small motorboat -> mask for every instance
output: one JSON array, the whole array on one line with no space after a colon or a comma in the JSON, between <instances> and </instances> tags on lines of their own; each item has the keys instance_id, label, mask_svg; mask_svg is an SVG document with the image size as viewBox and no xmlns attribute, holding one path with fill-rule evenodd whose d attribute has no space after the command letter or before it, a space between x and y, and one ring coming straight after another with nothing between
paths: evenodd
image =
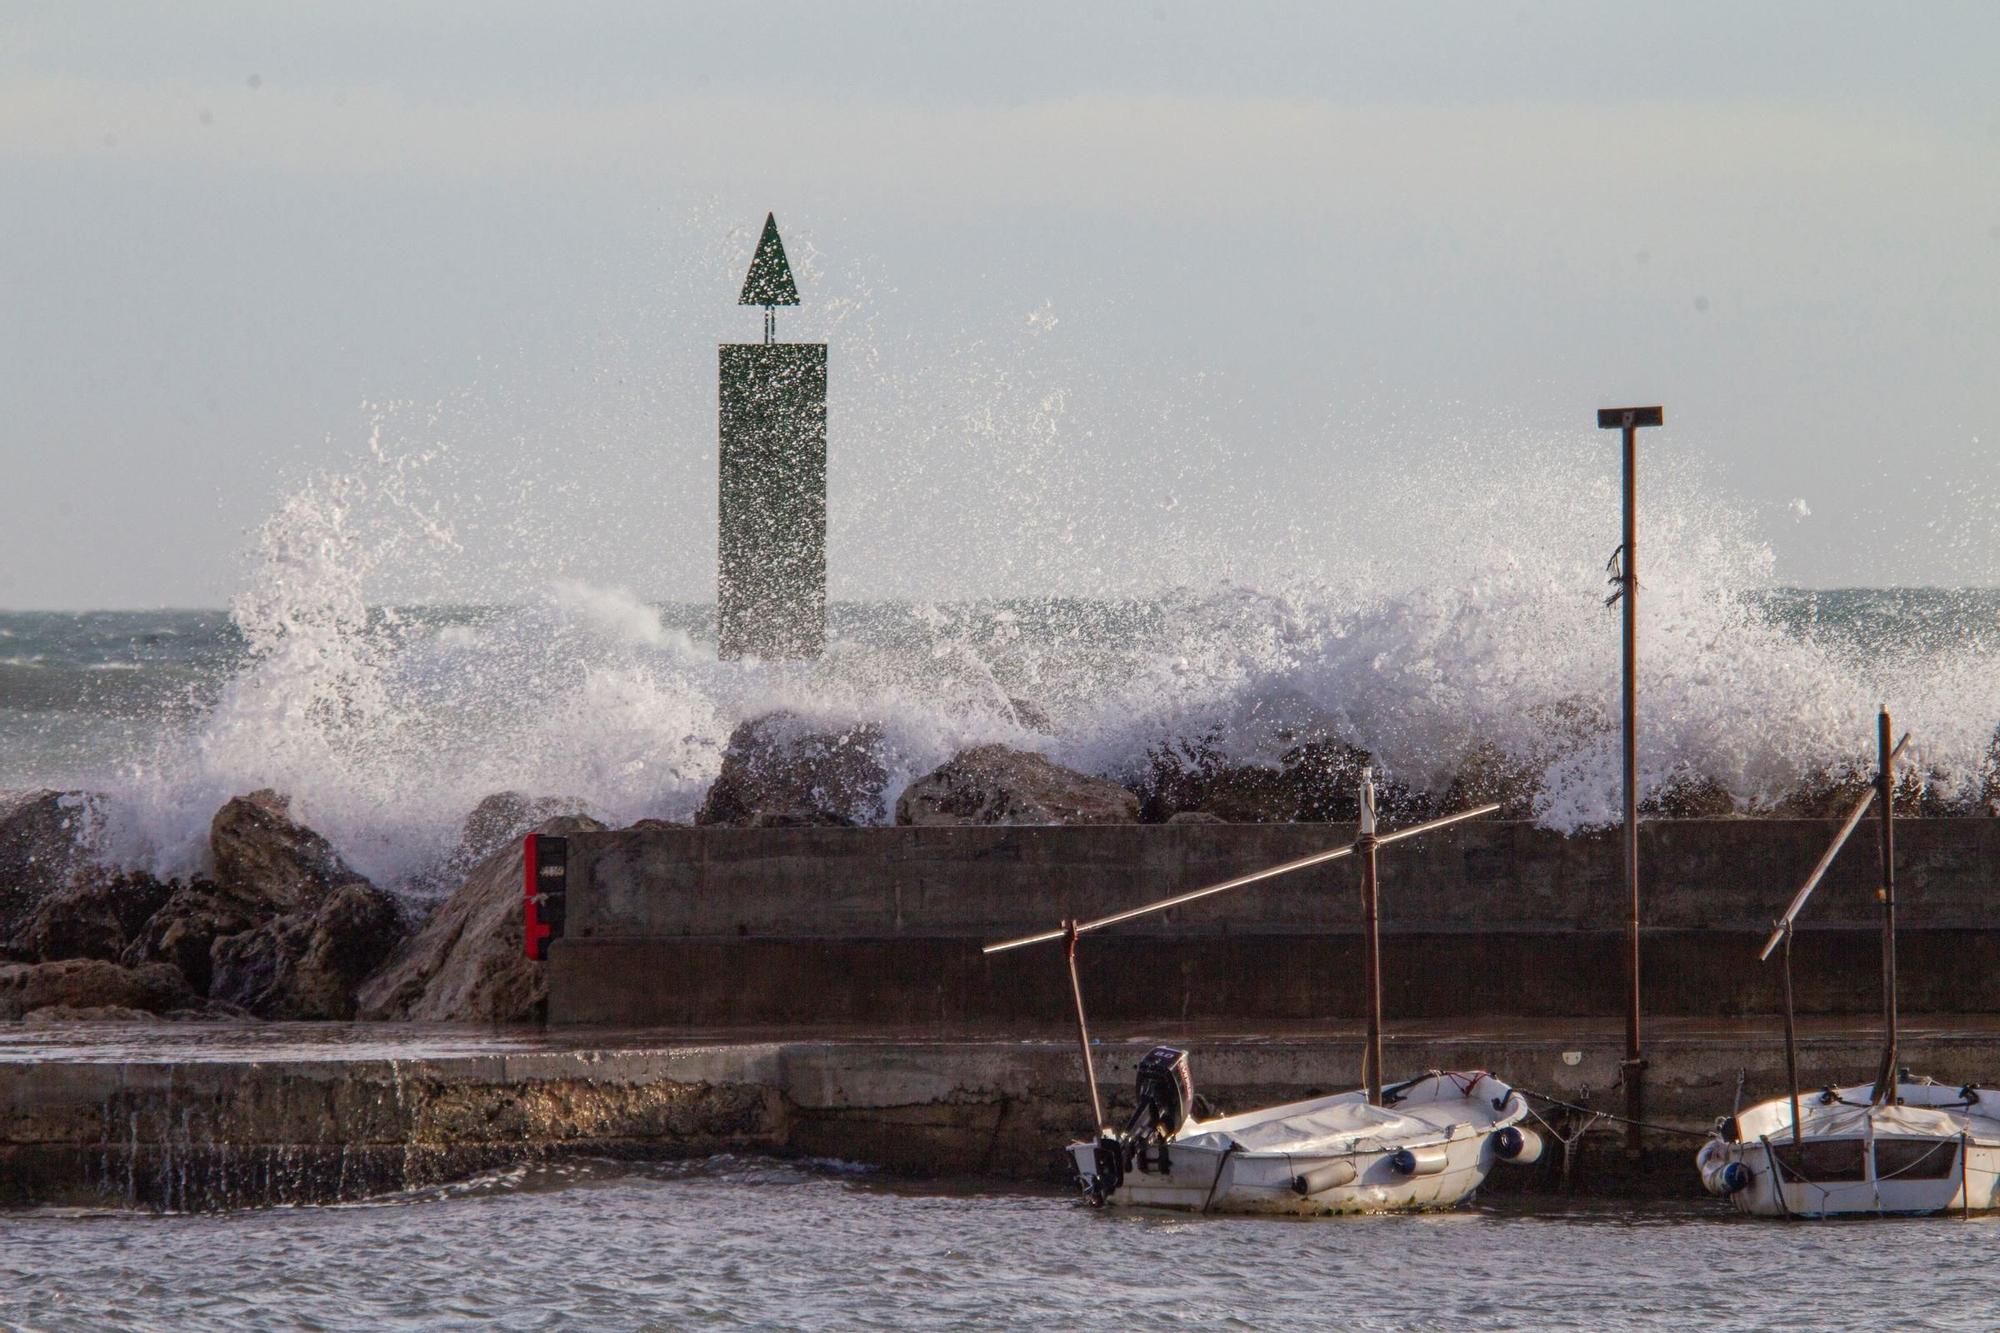
<instances>
[{"instance_id":1,"label":"small motorboat","mask_svg":"<svg viewBox=\"0 0 2000 1333\"><path fill-rule=\"evenodd\" d=\"M1499 1161L1531 1162L1540 1156L1541 1142L1533 1130L1519 1127L1528 1110L1520 1093L1486 1073L1433 1071L1383 1090L1378 1102L1365 1089L1205 1120L1184 1113L1192 1096L1185 1052L1161 1046L1142 1059L1138 1076L1138 1108L1124 1130L1071 1144L1068 1150L1076 1182L1092 1203L1221 1213L1314 1216L1448 1208L1469 1199Z\"/></svg>"},{"instance_id":2,"label":"small motorboat","mask_svg":"<svg viewBox=\"0 0 2000 1333\"><path fill-rule=\"evenodd\" d=\"M2000 1093L1984 1093L1974 1084L1956 1085L1913 1076L1899 1064L1895 976L1896 916L1893 801L1895 765L1910 741L1907 734L1892 749L1890 717L1885 709L1878 716L1878 772L1872 791L1855 803L1834 840L1774 928L1761 959L1782 947L1787 1080L1798 1088L1795 1020L1792 1003L1791 942L1796 917L1871 804L1879 806L1885 1047L1874 1082L1777 1097L1725 1117L1695 1158L1703 1185L1745 1214L1778 1218L1929 1214L1991 1210L2000 1204Z\"/></svg>"},{"instance_id":3,"label":"small motorboat","mask_svg":"<svg viewBox=\"0 0 2000 1333\"><path fill-rule=\"evenodd\" d=\"M1446 1208L1468 1200L1499 1161L1533 1163L1543 1150L1539 1135L1521 1125L1529 1110L1521 1094L1486 1072L1432 1071L1383 1087L1376 853L1379 846L1498 810L1491 804L1378 836L1373 775L1364 772L1360 795L1360 828L1357 842L1092 921L1068 921L1058 930L986 946L987 953L1058 939L1065 943L1078 1035L1096 1126L1095 1136L1068 1145L1067 1156L1077 1188L1094 1205L1154 1207L1199 1212L1316 1216ZM1368 1028L1362 1089L1230 1115L1199 1119L1186 1051L1157 1046L1138 1065L1134 1112L1121 1128L1106 1124L1084 1012L1076 955L1079 935L1300 869L1355 854L1360 855Z\"/></svg>"}]
</instances>

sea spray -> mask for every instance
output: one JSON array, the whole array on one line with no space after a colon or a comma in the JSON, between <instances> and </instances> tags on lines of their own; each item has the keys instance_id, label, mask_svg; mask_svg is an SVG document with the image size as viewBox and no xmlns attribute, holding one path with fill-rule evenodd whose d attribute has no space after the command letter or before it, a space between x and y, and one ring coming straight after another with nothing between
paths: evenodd
<instances>
[{"instance_id":1,"label":"sea spray","mask_svg":"<svg viewBox=\"0 0 2000 1333\"><path fill-rule=\"evenodd\" d=\"M1456 525L1470 547L1441 564L1393 571L1376 561L1363 577L1300 576L1283 585L1167 589L1149 598L836 605L832 648L816 663L721 663L715 659L706 607L653 607L626 592L564 581L520 607L392 612L367 608L364 575L373 558L350 524L355 492L320 488L287 503L261 541L265 562L236 608L249 655L199 725L110 787L124 854L172 871L197 864L209 814L232 793L275 785L362 870L383 883L408 883L449 852L466 811L495 789L574 797L609 823L693 815L736 722L783 708L831 726L879 722L892 769L889 795L965 746L991 740L1040 750L1071 766L1133 778L1156 747L1204 736L1235 761L1269 764L1301 741L1332 735L1363 747L1408 785L1438 788L1482 742L1540 773L1537 818L1564 830L1610 821L1616 812L1615 627L1601 605L1597 552L1516 542L1504 557L1481 561L1476 526ZM1676 536L1697 555L1677 558L1665 532L1654 538L1642 628L1642 782L1650 794L1680 774L1713 777L1748 811L1776 802L1805 777L1853 762L1866 748L1858 723L1877 696L1891 698L1923 742L1919 762L1964 796L1978 779L1999 704L1984 642L1972 637L1923 655L1867 656L1825 634L1792 630L1750 588L1716 579L1727 547L1683 522ZM1514 490L1521 518L1537 517L1532 489Z\"/></svg>"},{"instance_id":2,"label":"sea spray","mask_svg":"<svg viewBox=\"0 0 2000 1333\"><path fill-rule=\"evenodd\" d=\"M529 506L503 520L467 463L439 446L391 447L379 422L357 467L303 484L256 533L253 568L231 610L242 656L187 723L164 727L155 745L83 778L109 793L114 856L169 874L199 867L209 816L232 794L274 786L359 869L384 885L416 883L450 854L467 811L495 790L571 798L608 823L694 815L737 722L781 709L831 728L877 724L891 774L887 798L964 747L989 741L1036 749L1069 766L1134 781L1161 749L1196 741L1234 762L1273 764L1299 743L1332 737L1367 750L1402 785L1441 792L1475 751L1535 775L1535 817L1564 831L1610 822L1617 813L1617 624L1602 602L1618 512L1610 459L1593 436L1543 440L1519 432L1386 442L1364 473L1305 449L1280 486L1177 510L1173 523L1105 543L1127 508L1094 511L1040 479L1027 489L1048 517L1013 544L991 516L968 527L964 547L991 541L1010 579L1060 595L834 602L830 648L817 662L718 662L711 606L657 603L579 574L550 541L551 511ZM1772 549L1683 446L1658 445L1642 473L1641 783L1648 797L1672 783L1711 778L1746 813L1772 807L1803 782L1864 758L1869 715L1884 700L1917 735L1917 766L1955 800L1971 799L1986 776L2000 696L1992 597L1914 627L1872 602L1877 632L1856 638L1845 600L1772 594ZM469 550L514 540L548 568L540 592L513 605L451 606ZM1091 446L1062 426L1081 409L1027 375L1033 400L981 420L1028 432L1036 477ZM896 494L925 511L945 490L921 454L905 455L913 475L865 517L890 535L903 524ZM418 589L445 605L383 605ZM654 541L707 545L707 536L668 533ZM1002 485L986 501L1021 502Z\"/></svg>"}]
</instances>

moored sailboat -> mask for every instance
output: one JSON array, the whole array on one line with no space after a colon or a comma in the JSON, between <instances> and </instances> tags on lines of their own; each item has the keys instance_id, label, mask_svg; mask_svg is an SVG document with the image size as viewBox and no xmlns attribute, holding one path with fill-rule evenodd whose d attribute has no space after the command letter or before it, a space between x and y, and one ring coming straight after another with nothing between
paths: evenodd
<instances>
[{"instance_id":1,"label":"moored sailboat","mask_svg":"<svg viewBox=\"0 0 2000 1333\"><path fill-rule=\"evenodd\" d=\"M1697 1155L1697 1169L1706 1188L1748 1215L1809 1218L1857 1215L1917 1215L2000 1207L2000 1095L1912 1076L1899 1062L1896 992L1896 910L1893 801L1895 765L1910 741L1907 734L1892 749L1890 717L1885 709L1878 716L1878 769L1874 790L1856 802L1835 839L1775 926L1760 958L1782 948L1787 1072L1793 1091L1727 1117ZM1790 955L1795 919L1870 805L1879 805L1885 1048L1873 1083L1799 1093Z\"/></svg>"},{"instance_id":2,"label":"moored sailboat","mask_svg":"<svg viewBox=\"0 0 2000 1333\"><path fill-rule=\"evenodd\" d=\"M1378 836L1372 775L1363 773L1357 842L1093 921L1066 921L1062 929L987 946L988 953L1059 939L1065 944L1079 1040L1096 1126L1095 1137L1071 1143L1066 1151L1075 1182L1091 1204L1224 1213L1275 1213L1312 1216L1451 1207L1468 1199L1499 1161L1534 1162L1542 1151L1539 1136L1519 1123L1529 1114L1522 1095L1487 1072L1429 1071L1387 1087L1383 1086L1376 852L1381 845L1494 812L1490 804ZM1204 1120L1197 1117L1187 1054L1172 1047L1155 1048L1139 1064L1134 1112L1121 1128L1106 1123L1097 1083L1076 961L1079 935L1289 872L1356 854L1362 862L1361 887L1368 1022L1363 1089Z\"/></svg>"}]
</instances>

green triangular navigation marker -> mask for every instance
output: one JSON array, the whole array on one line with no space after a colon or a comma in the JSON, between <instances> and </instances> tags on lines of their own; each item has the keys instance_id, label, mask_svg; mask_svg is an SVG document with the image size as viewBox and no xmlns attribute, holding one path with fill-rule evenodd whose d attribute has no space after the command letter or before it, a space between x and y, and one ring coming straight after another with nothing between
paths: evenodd
<instances>
[{"instance_id":1,"label":"green triangular navigation marker","mask_svg":"<svg viewBox=\"0 0 2000 1333\"><path fill-rule=\"evenodd\" d=\"M762 234L748 271L738 304L762 306L799 305L800 299L776 225L774 214L768 214Z\"/></svg>"}]
</instances>

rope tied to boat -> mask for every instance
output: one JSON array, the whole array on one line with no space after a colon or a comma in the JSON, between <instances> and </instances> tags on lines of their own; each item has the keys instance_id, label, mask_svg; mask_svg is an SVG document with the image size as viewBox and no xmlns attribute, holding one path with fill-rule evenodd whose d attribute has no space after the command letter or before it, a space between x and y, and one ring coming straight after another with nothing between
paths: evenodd
<instances>
[{"instance_id":1,"label":"rope tied to boat","mask_svg":"<svg viewBox=\"0 0 2000 1333\"><path fill-rule=\"evenodd\" d=\"M1611 1112L1582 1105L1517 1086L1513 1089L1526 1097L1535 1099L1570 1112L1638 1127L1660 1133L1671 1134L1702 1140L1710 1138L1711 1130L1695 1130L1625 1117Z\"/></svg>"},{"instance_id":2,"label":"rope tied to boat","mask_svg":"<svg viewBox=\"0 0 2000 1333\"><path fill-rule=\"evenodd\" d=\"M1568 1122L1573 1128L1566 1133L1558 1128L1530 1104L1526 1110L1562 1147L1560 1174L1561 1187L1565 1190L1569 1189L1574 1146L1602 1117L1603 1113L1590 1113L1577 1125L1573 1111Z\"/></svg>"}]
</instances>

